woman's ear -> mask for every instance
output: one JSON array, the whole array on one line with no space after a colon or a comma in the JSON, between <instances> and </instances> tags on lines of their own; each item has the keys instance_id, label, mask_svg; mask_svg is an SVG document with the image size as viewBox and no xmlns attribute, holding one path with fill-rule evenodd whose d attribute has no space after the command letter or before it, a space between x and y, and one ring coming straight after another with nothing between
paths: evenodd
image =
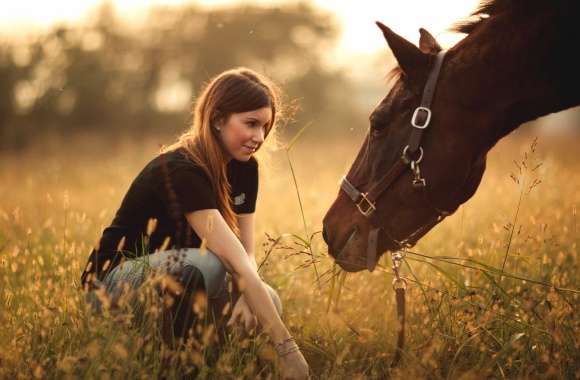
<instances>
[{"instance_id":1,"label":"woman's ear","mask_svg":"<svg viewBox=\"0 0 580 380\"><path fill-rule=\"evenodd\" d=\"M213 128L218 131L220 131L224 125L225 123L225 118L219 115L216 115L213 120L211 124L212 128Z\"/></svg>"}]
</instances>

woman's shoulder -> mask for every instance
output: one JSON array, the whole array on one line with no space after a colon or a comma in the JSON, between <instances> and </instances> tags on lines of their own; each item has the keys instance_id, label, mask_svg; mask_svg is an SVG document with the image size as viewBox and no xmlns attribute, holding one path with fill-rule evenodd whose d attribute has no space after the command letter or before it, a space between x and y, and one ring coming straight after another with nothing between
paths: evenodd
<instances>
[{"instance_id":1,"label":"woman's shoulder","mask_svg":"<svg viewBox=\"0 0 580 380\"><path fill-rule=\"evenodd\" d=\"M144 172L155 179L170 178L186 176L190 177L192 176L209 181L209 178L206 172L198 165L190 159L184 149L180 148L174 150L163 152L154 157L144 168Z\"/></svg>"},{"instance_id":2,"label":"woman's shoulder","mask_svg":"<svg viewBox=\"0 0 580 380\"><path fill-rule=\"evenodd\" d=\"M147 167L154 170L165 169L173 170L179 168L190 169L196 171L204 171L190 159L188 157L185 151L181 148L177 148L177 149L160 153L152 159L150 161L146 166Z\"/></svg>"}]
</instances>

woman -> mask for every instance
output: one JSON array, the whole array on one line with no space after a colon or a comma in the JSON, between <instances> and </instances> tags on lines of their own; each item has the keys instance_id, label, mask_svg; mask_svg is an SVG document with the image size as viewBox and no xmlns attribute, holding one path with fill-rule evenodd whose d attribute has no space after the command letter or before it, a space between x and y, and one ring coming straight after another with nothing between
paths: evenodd
<instances>
[{"instance_id":1,"label":"woman","mask_svg":"<svg viewBox=\"0 0 580 380\"><path fill-rule=\"evenodd\" d=\"M226 286L226 271L230 273L242 294L234 305L230 323L240 317L248 326L255 316L260 326L270 337L280 357L282 376L300 378L308 376L308 366L301 352L282 321L274 303L277 299L274 292L259 279L254 253L254 214L258 183L258 168L254 154L261 146L274 127L278 109L278 98L274 87L267 79L248 69L242 68L224 72L213 79L206 87L196 102L193 125L176 143L166 148L144 168L131 185L111 225L104 230L99 246L91 254L81 280L85 288L105 287L114 300L124 287L137 288L144 283L146 275L142 258L146 257L147 267L171 275L182 289L173 293L180 298L170 306L171 312L178 316L171 327L174 335L185 338L195 320L190 314L195 292L203 291L211 303L223 293Z\"/></svg>"}]
</instances>

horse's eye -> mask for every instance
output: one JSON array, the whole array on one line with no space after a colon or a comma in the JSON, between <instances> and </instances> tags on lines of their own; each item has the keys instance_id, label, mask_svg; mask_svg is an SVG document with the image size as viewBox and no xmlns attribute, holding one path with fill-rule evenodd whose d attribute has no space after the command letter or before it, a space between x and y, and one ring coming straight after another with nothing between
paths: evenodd
<instances>
[{"instance_id":1,"label":"horse's eye","mask_svg":"<svg viewBox=\"0 0 580 380\"><path fill-rule=\"evenodd\" d=\"M384 130L387 123L386 121L388 120L387 115L385 112L379 112L377 113L373 113L369 119L370 121L370 126L372 131L378 132Z\"/></svg>"},{"instance_id":2,"label":"horse's eye","mask_svg":"<svg viewBox=\"0 0 580 380\"><path fill-rule=\"evenodd\" d=\"M371 120L370 127L370 129L374 132L380 131L382 129L382 125L376 121L376 118L375 120Z\"/></svg>"}]
</instances>

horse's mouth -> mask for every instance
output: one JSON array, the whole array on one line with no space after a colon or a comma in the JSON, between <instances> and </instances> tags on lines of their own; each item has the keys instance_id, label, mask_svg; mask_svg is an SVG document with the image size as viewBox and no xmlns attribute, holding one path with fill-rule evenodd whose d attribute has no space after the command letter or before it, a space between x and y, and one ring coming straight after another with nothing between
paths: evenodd
<instances>
[{"instance_id":1,"label":"horse's mouth","mask_svg":"<svg viewBox=\"0 0 580 380\"><path fill-rule=\"evenodd\" d=\"M378 257L373 258L372 263L366 262L368 261L366 255L347 256L344 252L347 252L358 233L358 229L354 227L345 242L341 246L337 253L329 244L329 253L334 259L337 264L344 270L348 272L358 272L366 269L372 272L378 261Z\"/></svg>"},{"instance_id":2,"label":"horse's mouth","mask_svg":"<svg viewBox=\"0 0 580 380\"><path fill-rule=\"evenodd\" d=\"M366 264L357 259L356 260L352 260L339 258L334 258L335 263L338 264L341 269L347 272L349 272L353 273L362 271L368 269Z\"/></svg>"}]
</instances>

